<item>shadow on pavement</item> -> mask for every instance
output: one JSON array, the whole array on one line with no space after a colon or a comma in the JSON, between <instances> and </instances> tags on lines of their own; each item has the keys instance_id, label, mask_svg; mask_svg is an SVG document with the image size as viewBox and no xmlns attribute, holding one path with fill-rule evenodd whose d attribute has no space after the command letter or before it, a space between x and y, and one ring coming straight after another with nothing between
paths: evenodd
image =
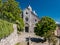
<instances>
[{"instance_id":1,"label":"shadow on pavement","mask_svg":"<svg viewBox=\"0 0 60 45\"><path fill-rule=\"evenodd\" d=\"M40 43L38 42L44 43L46 40L39 38L31 37L30 40L33 42ZM29 38L30 37L26 38L26 41L29 41Z\"/></svg>"}]
</instances>

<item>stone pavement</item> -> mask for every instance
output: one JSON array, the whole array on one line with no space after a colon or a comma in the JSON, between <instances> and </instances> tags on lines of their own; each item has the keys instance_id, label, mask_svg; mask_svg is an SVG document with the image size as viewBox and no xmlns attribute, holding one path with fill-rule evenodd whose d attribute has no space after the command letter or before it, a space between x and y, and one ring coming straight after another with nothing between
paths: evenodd
<instances>
[{"instance_id":1,"label":"stone pavement","mask_svg":"<svg viewBox=\"0 0 60 45\"><path fill-rule=\"evenodd\" d=\"M27 41L29 38L30 36L30 41L31 41L30 45L48 45L48 43L47 42L41 43L41 42L43 38L40 37L35 35L36 34L30 33L21 33L19 36L19 42L24 42L24 43L24 45L28 45L26 44L25 43L27 43Z\"/></svg>"}]
</instances>

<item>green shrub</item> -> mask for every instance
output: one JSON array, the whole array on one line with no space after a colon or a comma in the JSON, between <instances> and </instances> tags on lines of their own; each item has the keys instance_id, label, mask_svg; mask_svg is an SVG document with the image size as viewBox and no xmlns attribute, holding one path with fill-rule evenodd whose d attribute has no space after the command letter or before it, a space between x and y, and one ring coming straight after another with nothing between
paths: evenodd
<instances>
[{"instance_id":1,"label":"green shrub","mask_svg":"<svg viewBox=\"0 0 60 45\"><path fill-rule=\"evenodd\" d=\"M11 34L13 31L13 24L6 21L0 19L0 39L4 38Z\"/></svg>"}]
</instances>

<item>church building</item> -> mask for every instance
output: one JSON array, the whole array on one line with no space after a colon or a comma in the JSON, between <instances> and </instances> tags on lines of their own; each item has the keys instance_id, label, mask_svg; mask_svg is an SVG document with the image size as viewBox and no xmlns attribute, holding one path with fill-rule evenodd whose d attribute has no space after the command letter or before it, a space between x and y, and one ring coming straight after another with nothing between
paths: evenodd
<instances>
[{"instance_id":1,"label":"church building","mask_svg":"<svg viewBox=\"0 0 60 45\"><path fill-rule=\"evenodd\" d=\"M38 17L36 12L32 10L31 6L29 5L28 7L23 10L22 17L24 21L25 26L24 31L25 32L29 33L27 32L29 32L33 33L34 31L35 26L36 28L35 24L38 23L39 19L40 21L39 17Z\"/></svg>"}]
</instances>

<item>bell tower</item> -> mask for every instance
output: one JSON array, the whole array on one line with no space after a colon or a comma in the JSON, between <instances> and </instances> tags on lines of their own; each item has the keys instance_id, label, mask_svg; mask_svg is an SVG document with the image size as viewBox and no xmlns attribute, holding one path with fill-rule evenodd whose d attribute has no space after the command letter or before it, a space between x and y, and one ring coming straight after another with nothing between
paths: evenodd
<instances>
[{"instance_id":1,"label":"bell tower","mask_svg":"<svg viewBox=\"0 0 60 45\"><path fill-rule=\"evenodd\" d=\"M30 5L29 4L28 8L31 12L32 10L32 9Z\"/></svg>"}]
</instances>

